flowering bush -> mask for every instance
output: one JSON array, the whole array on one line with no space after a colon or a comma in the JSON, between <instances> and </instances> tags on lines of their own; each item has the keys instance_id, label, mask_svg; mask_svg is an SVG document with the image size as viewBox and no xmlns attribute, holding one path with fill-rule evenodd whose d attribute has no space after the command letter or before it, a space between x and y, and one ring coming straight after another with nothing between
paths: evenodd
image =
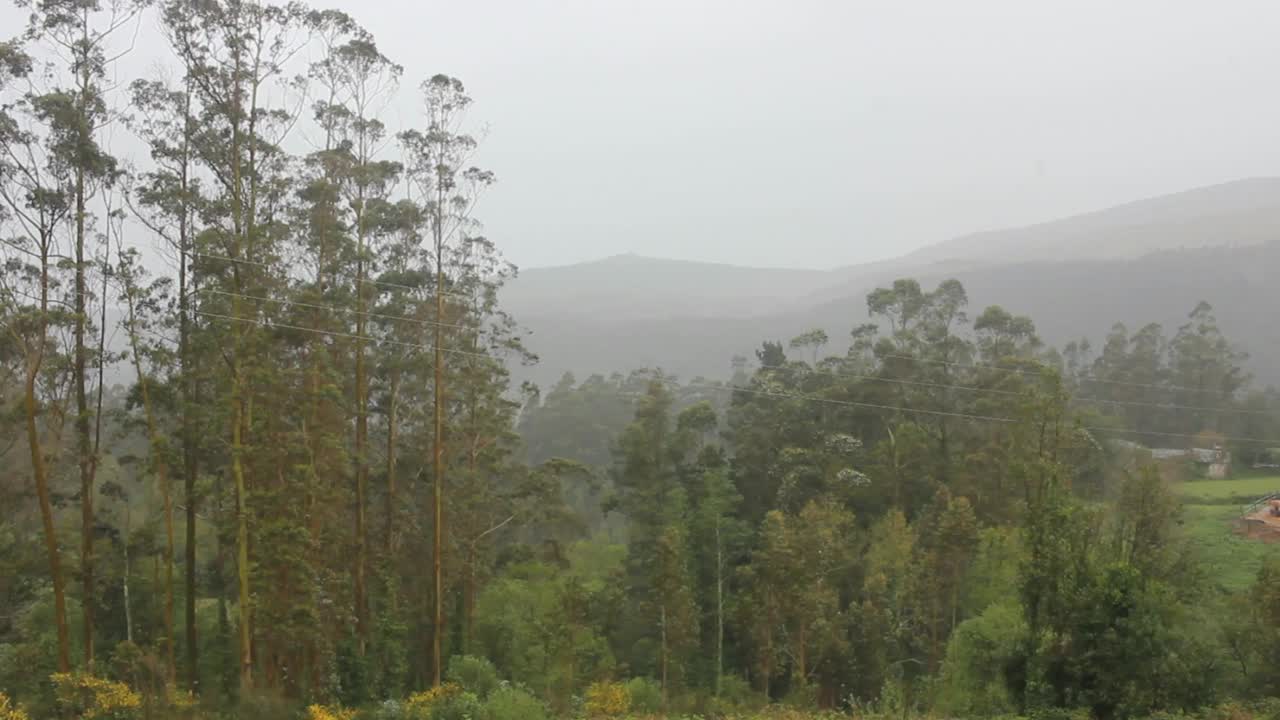
<instances>
[{"instance_id":1,"label":"flowering bush","mask_svg":"<svg viewBox=\"0 0 1280 720\"><path fill-rule=\"evenodd\" d=\"M347 709L340 706L327 706L314 704L307 707L307 720L354 720L357 711L351 709Z\"/></svg>"},{"instance_id":2,"label":"flowering bush","mask_svg":"<svg viewBox=\"0 0 1280 720\"><path fill-rule=\"evenodd\" d=\"M5 693L0 692L0 720L30 720L29 716L8 697Z\"/></svg>"},{"instance_id":3,"label":"flowering bush","mask_svg":"<svg viewBox=\"0 0 1280 720\"><path fill-rule=\"evenodd\" d=\"M626 686L621 682L595 682L586 690L584 709L589 717L614 717L623 715L629 711L631 702L630 694Z\"/></svg>"},{"instance_id":4,"label":"flowering bush","mask_svg":"<svg viewBox=\"0 0 1280 720\"><path fill-rule=\"evenodd\" d=\"M432 715L432 711L462 692L461 686L455 683L447 682L435 687L413 694L405 701L404 708L406 717L416 720L428 720Z\"/></svg>"},{"instance_id":5,"label":"flowering bush","mask_svg":"<svg viewBox=\"0 0 1280 720\"><path fill-rule=\"evenodd\" d=\"M111 681L84 673L56 673L51 676L54 686L56 703L59 709L68 715L86 720L134 720L142 704L140 696L125 684Z\"/></svg>"}]
</instances>

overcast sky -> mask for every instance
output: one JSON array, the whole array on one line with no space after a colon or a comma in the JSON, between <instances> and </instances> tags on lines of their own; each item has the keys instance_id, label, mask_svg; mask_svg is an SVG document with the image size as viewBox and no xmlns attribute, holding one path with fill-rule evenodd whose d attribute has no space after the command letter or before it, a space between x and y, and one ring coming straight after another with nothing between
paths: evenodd
<instances>
[{"instance_id":1,"label":"overcast sky","mask_svg":"<svg viewBox=\"0 0 1280 720\"><path fill-rule=\"evenodd\" d=\"M757 265L829 267L885 258L966 232L1040 221L1145 197L1244 177L1280 174L1280 99L1274 75L1280 63L1280 2L1125 0L910 2L703 0L340 0L331 4L348 11L374 33L383 51L406 68L406 85L390 114L393 128L415 124L416 82L438 71L461 77L476 100L472 116L491 128L479 159L501 180L479 209L490 236L522 267L572 263L623 253ZM0 0L0 27L17 29L22 12ZM144 45L135 63L160 51Z\"/></svg>"}]
</instances>

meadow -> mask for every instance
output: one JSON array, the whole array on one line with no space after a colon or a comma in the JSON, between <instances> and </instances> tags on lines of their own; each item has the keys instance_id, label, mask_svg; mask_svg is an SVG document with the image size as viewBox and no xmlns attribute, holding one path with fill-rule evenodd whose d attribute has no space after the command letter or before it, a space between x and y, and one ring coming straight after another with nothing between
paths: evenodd
<instances>
[{"instance_id":1,"label":"meadow","mask_svg":"<svg viewBox=\"0 0 1280 720\"><path fill-rule=\"evenodd\" d=\"M1280 476L1269 475L1236 478L1227 480L1200 480L1184 482L1178 489L1184 502L1182 522L1190 538L1200 549L1210 581L1226 592L1247 589L1253 582L1264 559L1280 553L1280 544L1271 544L1237 535L1232 530L1232 521L1239 516L1244 505L1262 496L1280 489Z\"/></svg>"}]
</instances>

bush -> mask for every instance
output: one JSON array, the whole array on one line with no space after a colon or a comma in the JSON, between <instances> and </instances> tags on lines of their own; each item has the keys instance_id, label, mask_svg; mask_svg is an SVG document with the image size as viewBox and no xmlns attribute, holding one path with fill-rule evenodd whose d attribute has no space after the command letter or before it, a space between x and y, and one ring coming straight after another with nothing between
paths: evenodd
<instances>
[{"instance_id":1,"label":"bush","mask_svg":"<svg viewBox=\"0 0 1280 720\"><path fill-rule=\"evenodd\" d=\"M308 707L306 713L306 720L354 720L357 711L337 706L326 706L313 704Z\"/></svg>"},{"instance_id":2,"label":"bush","mask_svg":"<svg viewBox=\"0 0 1280 720\"><path fill-rule=\"evenodd\" d=\"M56 673L51 676L57 707L63 714L83 720L131 720L138 716L141 705L141 697L126 685L96 677L85 673Z\"/></svg>"},{"instance_id":3,"label":"bush","mask_svg":"<svg viewBox=\"0 0 1280 720\"><path fill-rule=\"evenodd\" d=\"M471 692L481 699L487 698L499 685L500 681L495 667L488 659L471 656L457 656L451 659L446 672L446 678L451 682L459 684L463 688Z\"/></svg>"},{"instance_id":4,"label":"bush","mask_svg":"<svg viewBox=\"0 0 1280 720\"><path fill-rule=\"evenodd\" d=\"M462 687L455 683L445 683L437 687L411 695L404 704L404 712L403 717L409 720L431 720L436 709L446 703L453 697L462 693Z\"/></svg>"},{"instance_id":5,"label":"bush","mask_svg":"<svg viewBox=\"0 0 1280 720\"><path fill-rule=\"evenodd\" d=\"M547 710L543 703L525 690L509 685L505 685L491 693L489 697L484 704L483 720L545 720L549 717Z\"/></svg>"},{"instance_id":6,"label":"bush","mask_svg":"<svg viewBox=\"0 0 1280 720\"><path fill-rule=\"evenodd\" d=\"M584 709L588 717L616 717L626 714L630 708L630 697L626 686L616 682L601 681L594 683L586 689Z\"/></svg>"},{"instance_id":7,"label":"bush","mask_svg":"<svg viewBox=\"0 0 1280 720\"><path fill-rule=\"evenodd\" d=\"M662 690L657 683L646 677L636 677L626 683L625 687L629 700L629 710L634 713L641 714L652 714L661 712L663 708Z\"/></svg>"},{"instance_id":8,"label":"bush","mask_svg":"<svg viewBox=\"0 0 1280 720\"><path fill-rule=\"evenodd\" d=\"M29 716L19 707L4 693L0 691L0 720L30 720Z\"/></svg>"},{"instance_id":9,"label":"bush","mask_svg":"<svg viewBox=\"0 0 1280 720\"><path fill-rule=\"evenodd\" d=\"M476 720L482 717L484 708L480 700L473 692L463 691L444 698L433 707L430 714L430 720Z\"/></svg>"},{"instance_id":10,"label":"bush","mask_svg":"<svg viewBox=\"0 0 1280 720\"><path fill-rule=\"evenodd\" d=\"M767 699L751 688L750 684L740 676L734 675L721 677L719 697L712 699L711 708L715 711L722 714L759 710L767 703Z\"/></svg>"}]
</instances>

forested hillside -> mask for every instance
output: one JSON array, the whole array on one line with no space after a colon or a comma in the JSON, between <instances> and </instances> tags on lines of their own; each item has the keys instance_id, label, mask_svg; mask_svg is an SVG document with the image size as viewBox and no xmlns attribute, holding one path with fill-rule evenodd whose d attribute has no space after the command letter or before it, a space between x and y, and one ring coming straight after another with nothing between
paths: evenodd
<instances>
[{"instance_id":1,"label":"forested hillside","mask_svg":"<svg viewBox=\"0 0 1280 720\"><path fill-rule=\"evenodd\" d=\"M1113 322L1158 322L1172 330L1201 299L1217 308L1227 330L1252 355L1248 366L1263 383L1280 384L1280 326L1270 320L1275 269L1280 267L1280 180L1252 180L1195 190L1040 225L958 238L888 261L827 271L764 270L626 257L568 267L524 270L502 296L532 334L526 343L543 361L522 374L546 384L565 371L585 374L660 365L681 376L727 377L731 357L749 354L761 337L782 340L816 326L837 337L868 320L861 298L875 287L909 275L929 285L953 277L963 282L976 303L1014 306L1036 318L1045 342L1060 346L1082 336L1101 337ZM657 298L649 289L666 288Z\"/></svg>"},{"instance_id":2,"label":"forested hillside","mask_svg":"<svg viewBox=\"0 0 1280 720\"><path fill-rule=\"evenodd\" d=\"M515 272L479 222L494 174L480 165L470 98L461 79L395 64L356 19L340 12L228 0L144 4L50 0L32 5L28 31L0 47L0 611L0 718L205 718L434 720L649 716L802 718L820 713L883 717L1246 717L1280 689L1280 558L1233 559L1246 589L1214 582L1204 546L1184 527L1177 490L1206 472L1193 461L1156 463L1151 448L1221 448L1240 472L1280 463L1280 396L1251 377L1248 302L1276 246L1257 248L1224 276L1205 269L1236 250L1162 256L1064 274L1055 286L1027 268L994 269L974 279L891 277L835 304L830 324L724 323L744 351L724 354L714 333L681 334L661 312L626 362L536 386L519 380L541 352L501 290ZM136 33L152 33L170 55L152 75L122 79L116 72ZM1057 346L1040 333L1073 302L1102 330ZM421 97L421 115L399 132L379 112L400 85ZM1159 273L1151 304L1106 293L1139 266ZM765 272L721 268L715 282L777 295ZM143 157L115 157L107 140L127 132L148 149ZM545 347L573 360L592 351L555 336ZM694 352L717 372L687 372Z\"/></svg>"}]
</instances>

